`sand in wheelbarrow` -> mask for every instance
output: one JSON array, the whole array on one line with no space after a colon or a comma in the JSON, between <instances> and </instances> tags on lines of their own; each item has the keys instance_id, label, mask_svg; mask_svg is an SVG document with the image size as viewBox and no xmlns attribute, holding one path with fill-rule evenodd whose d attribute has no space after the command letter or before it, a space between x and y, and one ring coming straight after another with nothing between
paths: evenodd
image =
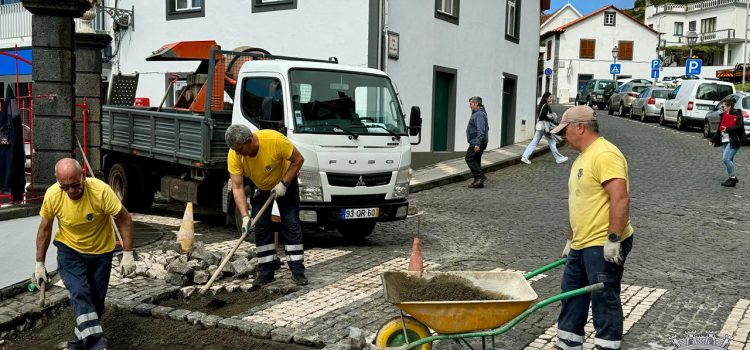
<instances>
[{"instance_id":1,"label":"sand in wheelbarrow","mask_svg":"<svg viewBox=\"0 0 750 350\"><path fill-rule=\"evenodd\" d=\"M170 307L178 309L186 309L224 317L231 317L247 311L254 307L271 301L284 296L284 293L270 293L264 290L255 290L257 291L243 292L221 293L216 295L195 293L186 298L181 296L156 302L157 305Z\"/></svg>"},{"instance_id":2,"label":"sand in wheelbarrow","mask_svg":"<svg viewBox=\"0 0 750 350\"><path fill-rule=\"evenodd\" d=\"M184 322L152 318L115 310L106 312L102 320L102 326L109 343L108 349L156 349L173 350L196 349L219 350L249 349L272 350L308 350L313 348L295 344L280 343L251 337L238 331L216 328L204 328ZM75 317L70 307L65 307L49 318L45 325L21 333L14 339L7 339L4 345L9 349L56 349L57 344L74 339L73 331Z\"/></svg>"},{"instance_id":3,"label":"sand in wheelbarrow","mask_svg":"<svg viewBox=\"0 0 750 350\"><path fill-rule=\"evenodd\" d=\"M484 290L477 287L468 279L456 275L446 274L441 274L428 279L403 273L395 275L389 288L396 292L397 299L402 302L413 301L458 301L481 300L507 300L512 299L507 295Z\"/></svg>"}]
</instances>

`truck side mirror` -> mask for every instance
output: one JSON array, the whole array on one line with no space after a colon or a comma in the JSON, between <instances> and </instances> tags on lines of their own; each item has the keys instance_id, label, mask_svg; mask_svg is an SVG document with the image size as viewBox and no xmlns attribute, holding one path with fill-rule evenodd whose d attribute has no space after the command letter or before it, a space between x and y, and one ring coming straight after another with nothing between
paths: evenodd
<instances>
[{"instance_id":1,"label":"truck side mirror","mask_svg":"<svg viewBox=\"0 0 750 350\"><path fill-rule=\"evenodd\" d=\"M409 133L410 136L416 136L420 134L422 125L421 111L418 106L412 106L410 114Z\"/></svg>"}]
</instances>

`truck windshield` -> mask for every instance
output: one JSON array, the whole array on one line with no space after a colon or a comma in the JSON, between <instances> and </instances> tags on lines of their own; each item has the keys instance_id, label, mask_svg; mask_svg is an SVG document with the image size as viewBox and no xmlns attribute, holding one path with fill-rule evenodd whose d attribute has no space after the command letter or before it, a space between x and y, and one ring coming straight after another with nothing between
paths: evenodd
<instances>
[{"instance_id":1,"label":"truck windshield","mask_svg":"<svg viewBox=\"0 0 750 350\"><path fill-rule=\"evenodd\" d=\"M401 109L394 90L387 77L357 73L336 71L295 69L290 71L290 82L292 89L293 112L296 132L309 133L341 133L349 129L359 135L406 135L406 127Z\"/></svg>"}]
</instances>

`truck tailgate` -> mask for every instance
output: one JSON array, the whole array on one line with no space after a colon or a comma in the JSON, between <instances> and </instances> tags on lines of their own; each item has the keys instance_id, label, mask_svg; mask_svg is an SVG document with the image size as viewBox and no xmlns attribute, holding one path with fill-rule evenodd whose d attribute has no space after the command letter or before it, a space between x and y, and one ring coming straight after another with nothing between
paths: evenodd
<instances>
[{"instance_id":1,"label":"truck tailgate","mask_svg":"<svg viewBox=\"0 0 750 350\"><path fill-rule=\"evenodd\" d=\"M228 149L224 140L224 133L231 122L231 112L214 112L209 119L203 115L186 112L158 112L140 108L104 106L102 116L102 148L184 165L207 167L225 167Z\"/></svg>"}]
</instances>

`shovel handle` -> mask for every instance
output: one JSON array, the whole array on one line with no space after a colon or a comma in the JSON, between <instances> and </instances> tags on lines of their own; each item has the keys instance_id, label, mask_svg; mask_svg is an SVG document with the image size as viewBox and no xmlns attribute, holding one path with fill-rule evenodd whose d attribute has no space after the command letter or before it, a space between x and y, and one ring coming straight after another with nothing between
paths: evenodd
<instances>
[{"instance_id":1,"label":"shovel handle","mask_svg":"<svg viewBox=\"0 0 750 350\"><path fill-rule=\"evenodd\" d=\"M46 292L46 282L43 280L41 280L39 284L40 296L40 300L39 304L41 308L44 308L45 306Z\"/></svg>"},{"instance_id":2,"label":"shovel handle","mask_svg":"<svg viewBox=\"0 0 750 350\"><path fill-rule=\"evenodd\" d=\"M198 291L202 294L205 294L211 286L220 273L239 247L246 237L248 233L252 230L259 219L265 212L270 205L272 204L276 197L275 193L272 193L253 219L250 224L250 229L246 230L246 232L241 235L234 247L230 250L214 273L206 284Z\"/></svg>"}]
</instances>

